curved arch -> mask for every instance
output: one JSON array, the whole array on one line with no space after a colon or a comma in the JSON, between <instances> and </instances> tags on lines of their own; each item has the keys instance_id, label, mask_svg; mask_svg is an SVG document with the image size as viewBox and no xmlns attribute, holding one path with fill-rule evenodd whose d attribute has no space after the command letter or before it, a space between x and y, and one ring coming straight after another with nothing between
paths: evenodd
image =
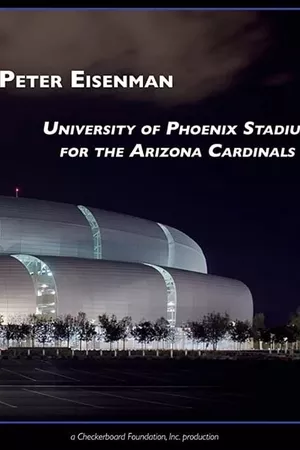
<instances>
[{"instance_id":1,"label":"curved arch","mask_svg":"<svg viewBox=\"0 0 300 450\"><path fill-rule=\"evenodd\" d=\"M36 297L36 314L50 315L55 317L57 314L57 302L58 304L56 283L53 274L48 265L38 258L30 255L23 255L20 254L16 255L10 255L20 261L25 267L31 276L34 286Z\"/></svg>"},{"instance_id":2,"label":"curved arch","mask_svg":"<svg viewBox=\"0 0 300 450\"><path fill-rule=\"evenodd\" d=\"M85 206L79 205L78 204L78 208L84 216L88 222L90 226L92 232L94 248L94 258L97 259L102 259L102 253L101 236L100 229L97 221L95 217L91 211L87 208Z\"/></svg>"},{"instance_id":3,"label":"curved arch","mask_svg":"<svg viewBox=\"0 0 300 450\"><path fill-rule=\"evenodd\" d=\"M168 243L168 266L172 267L174 266L175 256L175 243L174 239L172 235L166 226L162 224L158 223L156 224L161 228L165 235Z\"/></svg>"},{"instance_id":4,"label":"curved arch","mask_svg":"<svg viewBox=\"0 0 300 450\"><path fill-rule=\"evenodd\" d=\"M202 273L207 273L207 262L201 247L190 237L181 231L166 225L158 224L164 232L169 244L169 254L172 264L168 263L168 267L173 268L181 269L193 272Z\"/></svg>"},{"instance_id":5,"label":"curved arch","mask_svg":"<svg viewBox=\"0 0 300 450\"><path fill-rule=\"evenodd\" d=\"M171 327L176 327L176 321L177 299L177 292L175 282L171 274L165 269L159 266L151 264L145 263L145 265L152 267L158 271L162 276L164 280L166 286L167 292L167 319Z\"/></svg>"}]
</instances>

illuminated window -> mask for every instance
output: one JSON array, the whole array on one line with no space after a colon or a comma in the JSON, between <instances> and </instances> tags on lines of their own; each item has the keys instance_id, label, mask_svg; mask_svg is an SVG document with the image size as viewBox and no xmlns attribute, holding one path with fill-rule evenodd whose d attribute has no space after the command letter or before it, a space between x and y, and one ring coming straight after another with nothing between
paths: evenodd
<instances>
[{"instance_id":1,"label":"illuminated window","mask_svg":"<svg viewBox=\"0 0 300 450\"><path fill-rule=\"evenodd\" d=\"M175 327L176 325L176 317L177 301L177 297L176 286L173 278L169 272L159 266L154 265L146 263L144 264L152 267L158 271L162 276L164 280L166 286L167 292L167 315L166 319L170 322L170 326Z\"/></svg>"},{"instance_id":2,"label":"illuminated window","mask_svg":"<svg viewBox=\"0 0 300 450\"><path fill-rule=\"evenodd\" d=\"M37 258L29 255L10 255L18 260L24 265L31 276L34 285L36 296L36 314L40 314L55 317L57 314L57 292L55 280L53 274L49 268L44 262Z\"/></svg>"},{"instance_id":3,"label":"illuminated window","mask_svg":"<svg viewBox=\"0 0 300 450\"><path fill-rule=\"evenodd\" d=\"M92 213L89 209L83 206L79 205L78 208L80 210L87 220L90 226L92 232L94 249L94 258L97 259L102 259L101 238L100 229L96 220L96 219Z\"/></svg>"},{"instance_id":4,"label":"illuminated window","mask_svg":"<svg viewBox=\"0 0 300 450\"><path fill-rule=\"evenodd\" d=\"M168 266L172 267L173 265L174 267L175 253L175 243L173 238L169 230L166 226L159 223L157 223L164 233L167 239L168 245Z\"/></svg>"}]
</instances>

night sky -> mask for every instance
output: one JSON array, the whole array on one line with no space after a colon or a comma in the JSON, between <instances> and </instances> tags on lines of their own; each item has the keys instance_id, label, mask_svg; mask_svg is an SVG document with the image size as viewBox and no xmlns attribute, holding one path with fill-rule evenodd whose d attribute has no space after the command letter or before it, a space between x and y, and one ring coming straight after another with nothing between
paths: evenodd
<instances>
[{"instance_id":1,"label":"night sky","mask_svg":"<svg viewBox=\"0 0 300 450\"><path fill-rule=\"evenodd\" d=\"M264 124L299 124L299 107L300 101L297 33L299 13L264 14L262 18L270 27L271 45L268 51L240 74L238 81L220 93L213 93L198 101L172 105L111 97L103 97L66 92L59 95L16 95L5 93L1 95L1 162L0 195L13 195L15 186L19 186L22 196L26 197L80 204L138 216L178 228L197 241L205 253L210 273L239 279L248 285L253 295L256 312L264 312L270 324L282 323L300 304L299 219L299 137L200 137L149 137L141 139L95 137L47 136L43 134L44 120L57 120L66 124L165 124L169 119L188 124L241 124L249 120ZM133 146L137 141L151 146L208 147L211 143L220 142L233 146L289 147L297 146L296 158L194 159L125 159L62 159L58 157L60 146Z\"/></svg>"}]
</instances>

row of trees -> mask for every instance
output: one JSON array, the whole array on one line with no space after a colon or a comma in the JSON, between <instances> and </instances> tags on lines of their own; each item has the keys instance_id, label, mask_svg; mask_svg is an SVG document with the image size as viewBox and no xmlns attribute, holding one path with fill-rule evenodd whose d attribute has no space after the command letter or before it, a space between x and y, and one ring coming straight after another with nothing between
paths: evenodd
<instances>
[{"instance_id":1,"label":"row of trees","mask_svg":"<svg viewBox=\"0 0 300 450\"><path fill-rule=\"evenodd\" d=\"M79 312L76 317L69 315L62 316L55 319L39 315L30 315L24 320L11 320L5 325L0 315L0 335L9 347L13 341L20 344L26 340L33 347L38 343L43 346L49 343L60 345L64 342L68 347L75 341L79 341L79 348L82 349L82 344L94 340L110 343L110 348L115 343L123 342L123 349L125 349L126 341L132 338L143 346L153 342L161 343L168 342L175 342L177 338L176 332L165 318L161 317L154 322L143 320L138 323L133 323L131 317L125 317L120 320L114 315L110 316L106 314L100 315L97 322L88 320L85 313ZM207 314L201 321L189 322L183 326L182 330L186 337L195 343L201 343L211 344L216 349L218 342L228 337L237 342L244 342L251 337L250 324L240 321L230 322L229 316L216 313Z\"/></svg>"},{"instance_id":2,"label":"row of trees","mask_svg":"<svg viewBox=\"0 0 300 450\"><path fill-rule=\"evenodd\" d=\"M267 327L265 324L265 318L263 313L259 313L254 316L252 328L252 335L254 342L256 342L259 348L262 348L262 344L267 344L271 350L276 347L280 350L285 343L286 347L290 343L293 349L296 344L297 351L299 347L300 335L300 308L298 308L295 313L293 313L287 323L285 324L272 327Z\"/></svg>"},{"instance_id":3,"label":"row of trees","mask_svg":"<svg viewBox=\"0 0 300 450\"><path fill-rule=\"evenodd\" d=\"M99 316L97 321L90 321L84 312L79 312L75 317L68 315L55 318L32 314L24 320L11 320L5 325L0 315L0 335L9 347L13 341L20 345L25 341L33 347L38 343L43 346L52 342L58 346L64 343L69 347L75 341L79 342L80 351L84 342L87 344L94 340L110 343L111 349L113 344L123 342L123 349L125 349L126 341L131 338L144 346L153 342L161 343L166 342L175 342L177 338L176 332L163 317L158 319L154 322L143 320L138 323L133 323L131 317L125 317L120 320L114 315L109 316L105 314ZM198 344L202 343L204 347L211 345L216 350L220 341L228 339L240 345L252 339L260 349L264 342L272 348L276 345L280 347L285 343L297 343L300 339L300 309L291 318L287 325L270 328L265 327L264 314L256 314L252 323L237 320L232 322L227 314L212 313L205 315L200 321L191 321L181 327L181 339L184 335L192 342Z\"/></svg>"},{"instance_id":4,"label":"row of trees","mask_svg":"<svg viewBox=\"0 0 300 450\"><path fill-rule=\"evenodd\" d=\"M184 330L187 335L193 342L206 344L207 348L210 343L215 351L219 342L227 338L240 345L250 340L252 336L252 328L250 322L237 320L232 322L227 314L223 315L216 313L207 314L201 321L193 321L188 323L184 328Z\"/></svg>"},{"instance_id":5,"label":"row of trees","mask_svg":"<svg viewBox=\"0 0 300 450\"><path fill-rule=\"evenodd\" d=\"M255 315L252 324L238 320L234 321L230 321L228 315L210 314L204 317L202 321L190 322L187 326L186 331L190 338L196 342L211 343L215 350L219 341L228 338L240 346L246 342L252 340L256 348L262 349L264 343L271 350L276 348L279 350L285 345L287 350L289 343L293 349L295 343L298 350L300 338L300 308L291 317L287 324L271 327L266 327L265 322L265 318L263 313L259 313Z\"/></svg>"},{"instance_id":6,"label":"row of trees","mask_svg":"<svg viewBox=\"0 0 300 450\"><path fill-rule=\"evenodd\" d=\"M78 338L82 342L84 341L89 342L96 334L95 326L92 322L88 321L84 313L77 313L79 314L75 317L68 315L54 319L41 315L32 314L24 319L13 319L3 325L3 317L0 315L0 331L2 339L5 340L8 346L14 341L20 344L25 341L30 341L30 346L35 347L36 342L45 346L45 344L55 341L57 343L65 341L69 347L69 345L73 338Z\"/></svg>"},{"instance_id":7,"label":"row of trees","mask_svg":"<svg viewBox=\"0 0 300 450\"><path fill-rule=\"evenodd\" d=\"M160 318L154 322L144 320L135 325L130 317L125 317L120 320L114 315L110 316L103 314L98 317L98 322L89 320L84 312L79 312L76 317L69 315L58 317L54 319L46 316L33 314L22 320L13 319L4 324L2 315L0 318L0 332L1 338L5 341L8 347L13 342L20 344L26 340L34 348L37 342L43 346L49 343L55 343L55 345L60 345L65 342L68 348L75 341L79 341L79 347L81 351L83 342L87 344L94 339L112 344L115 342L123 341L123 349L125 349L126 340L132 337L138 342L142 344L146 344L155 341L160 342L171 338L172 331L168 321L164 318Z\"/></svg>"}]
</instances>

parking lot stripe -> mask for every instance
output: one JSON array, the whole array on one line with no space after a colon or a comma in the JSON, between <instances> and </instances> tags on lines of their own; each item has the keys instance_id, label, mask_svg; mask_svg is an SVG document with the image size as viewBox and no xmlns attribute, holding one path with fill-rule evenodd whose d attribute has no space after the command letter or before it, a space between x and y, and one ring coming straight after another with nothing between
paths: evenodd
<instances>
[{"instance_id":1,"label":"parking lot stripe","mask_svg":"<svg viewBox=\"0 0 300 450\"><path fill-rule=\"evenodd\" d=\"M10 404L0 400L0 404L5 405L3 406L7 406L13 408L17 408L17 406L13 405Z\"/></svg>"},{"instance_id":2,"label":"parking lot stripe","mask_svg":"<svg viewBox=\"0 0 300 450\"><path fill-rule=\"evenodd\" d=\"M28 392L33 393L51 398L68 402L81 405L83 406L87 406L92 408L101 409L106 409L106 407L102 406L93 405L88 403L82 402L75 400L69 399L64 397L60 397L48 394L30 389L23 388L23 390Z\"/></svg>"},{"instance_id":3,"label":"parking lot stripe","mask_svg":"<svg viewBox=\"0 0 300 450\"><path fill-rule=\"evenodd\" d=\"M95 373L84 370L71 368L71 370L77 372L85 374L87 374L95 376L99 376L103 378L105 378L112 379L117 381L121 381L125 382L125 380L120 378L110 376L106 375L104 375L101 373Z\"/></svg>"},{"instance_id":4,"label":"parking lot stripe","mask_svg":"<svg viewBox=\"0 0 300 450\"><path fill-rule=\"evenodd\" d=\"M80 380L74 378L61 374L55 372L42 369L38 368L35 368L35 370L42 372L47 373L60 377L72 380L73 381L80 382Z\"/></svg>"},{"instance_id":5,"label":"parking lot stripe","mask_svg":"<svg viewBox=\"0 0 300 450\"><path fill-rule=\"evenodd\" d=\"M135 372L127 371L122 371L124 370L119 371L112 369L105 368L104 370L121 373L127 375L131 376L136 377L147 379L159 380L160 381L164 380L164 378L163 377L159 377L155 376L146 375L143 373L140 374Z\"/></svg>"},{"instance_id":6,"label":"parking lot stripe","mask_svg":"<svg viewBox=\"0 0 300 450\"><path fill-rule=\"evenodd\" d=\"M162 406L172 407L173 408L188 409L192 409L192 407L166 403L164 402L155 401L143 399L139 399L130 397L113 394L105 392L94 392L94 394L97 394L103 396L108 396L122 399L123 400L128 400L133 401L150 404L154 404Z\"/></svg>"},{"instance_id":7,"label":"parking lot stripe","mask_svg":"<svg viewBox=\"0 0 300 450\"><path fill-rule=\"evenodd\" d=\"M194 397L178 394L170 393L158 391L152 391L153 393L161 395L176 397L189 399L194 400L198 400L196 399L200 400L198 399L200 398Z\"/></svg>"},{"instance_id":8,"label":"parking lot stripe","mask_svg":"<svg viewBox=\"0 0 300 450\"><path fill-rule=\"evenodd\" d=\"M18 372L3 368L1 368L2 371L13 374L17 375L25 379L27 379L33 381L37 381L37 380L28 376L22 374Z\"/></svg>"}]
</instances>

